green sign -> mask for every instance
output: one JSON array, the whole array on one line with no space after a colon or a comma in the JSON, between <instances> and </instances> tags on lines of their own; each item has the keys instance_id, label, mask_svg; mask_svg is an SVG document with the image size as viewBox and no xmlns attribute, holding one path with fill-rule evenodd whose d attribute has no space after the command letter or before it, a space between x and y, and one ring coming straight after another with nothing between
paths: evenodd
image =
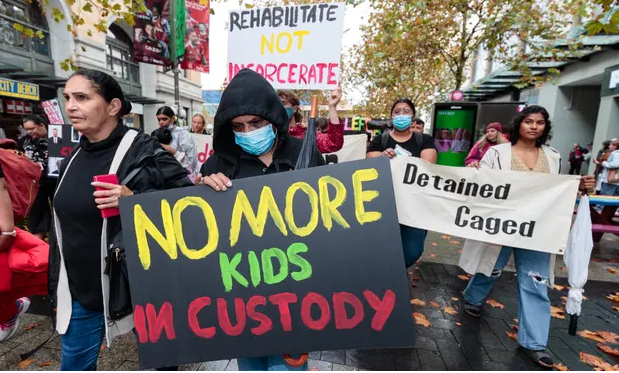
<instances>
[{"instance_id":1,"label":"green sign","mask_svg":"<svg viewBox=\"0 0 619 373\"><path fill-rule=\"evenodd\" d=\"M21 82L4 78L0 78L0 96L10 97L38 101L39 99L39 86L36 84Z\"/></svg>"},{"instance_id":2,"label":"green sign","mask_svg":"<svg viewBox=\"0 0 619 373\"><path fill-rule=\"evenodd\" d=\"M452 109L447 109L437 108L435 114L434 135L435 143L438 153L437 164L451 166L461 167L465 165L464 162L471 148L475 121L475 110L464 110L460 107L455 107Z\"/></svg>"}]
</instances>

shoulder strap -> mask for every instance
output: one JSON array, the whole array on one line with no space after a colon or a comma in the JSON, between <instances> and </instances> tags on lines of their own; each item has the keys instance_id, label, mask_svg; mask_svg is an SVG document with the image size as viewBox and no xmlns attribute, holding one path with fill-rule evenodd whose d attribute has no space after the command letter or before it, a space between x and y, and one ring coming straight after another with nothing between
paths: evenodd
<instances>
[{"instance_id":1,"label":"shoulder strap","mask_svg":"<svg viewBox=\"0 0 619 373\"><path fill-rule=\"evenodd\" d=\"M109 172L111 174L116 174L121 163L132 144L138 134L138 131L132 130L128 130L123 137L117 149L112 162Z\"/></svg>"},{"instance_id":2,"label":"shoulder strap","mask_svg":"<svg viewBox=\"0 0 619 373\"><path fill-rule=\"evenodd\" d=\"M421 133L415 132L413 133L417 144L421 150L421 148L423 143L423 135Z\"/></svg>"},{"instance_id":3,"label":"shoulder strap","mask_svg":"<svg viewBox=\"0 0 619 373\"><path fill-rule=\"evenodd\" d=\"M389 132L383 132L385 133L381 134L381 147L383 151L387 149L389 139L390 135Z\"/></svg>"}]
</instances>

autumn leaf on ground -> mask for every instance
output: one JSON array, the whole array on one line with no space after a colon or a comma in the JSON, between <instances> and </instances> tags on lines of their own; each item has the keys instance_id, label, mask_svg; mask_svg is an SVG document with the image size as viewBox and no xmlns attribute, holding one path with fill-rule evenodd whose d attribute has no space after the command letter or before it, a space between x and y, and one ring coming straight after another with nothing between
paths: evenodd
<instances>
[{"instance_id":1,"label":"autumn leaf on ground","mask_svg":"<svg viewBox=\"0 0 619 373\"><path fill-rule=\"evenodd\" d=\"M450 240L451 238L451 236L445 235L441 236L441 238L445 240Z\"/></svg>"},{"instance_id":2,"label":"autumn leaf on ground","mask_svg":"<svg viewBox=\"0 0 619 373\"><path fill-rule=\"evenodd\" d=\"M605 371L614 371L619 370L619 365L613 366L599 357L585 353L581 351L579 355L580 357L580 361L589 365L593 367L598 368Z\"/></svg>"},{"instance_id":3,"label":"autumn leaf on ground","mask_svg":"<svg viewBox=\"0 0 619 373\"><path fill-rule=\"evenodd\" d=\"M29 359L21 361L17 364L20 369L23 369L28 367L34 363L35 361L35 359Z\"/></svg>"},{"instance_id":4,"label":"autumn leaf on ground","mask_svg":"<svg viewBox=\"0 0 619 373\"><path fill-rule=\"evenodd\" d=\"M560 271L564 272L568 272L567 271L566 267L560 267L560 269L559 267Z\"/></svg>"},{"instance_id":5,"label":"autumn leaf on ground","mask_svg":"<svg viewBox=\"0 0 619 373\"><path fill-rule=\"evenodd\" d=\"M461 244L459 243L461 242L454 240L453 240L449 242L452 244L457 245Z\"/></svg>"},{"instance_id":6,"label":"autumn leaf on ground","mask_svg":"<svg viewBox=\"0 0 619 373\"><path fill-rule=\"evenodd\" d=\"M568 367L562 364L555 364L554 363L553 368L559 371L569 371Z\"/></svg>"},{"instance_id":7,"label":"autumn leaf on ground","mask_svg":"<svg viewBox=\"0 0 619 373\"><path fill-rule=\"evenodd\" d=\"M463 249L461 249L458 251L460 255L461 254L463 253Z\"/></svg>"},{"instance_id":8,"label":"autumn leaf on ground","mask_svg":"<svg viewBox=\"0 0 619 373\"><path fill-rule=\"evenodd\" d=\"M431 245L433 246L437 246L437 243L432 242Z\"/></svg>"},{"instance_id":9,"label":"autumn leaf on ground","mask_svg":"<svg viewBox=\"0 0 619 373\"><path fill-rule=\"evenodd\" d=\"M607 295L606 298L612 301L619 303L619 293L615 292L617 293Z\"/></svg>"},{"instance_id":10,"label":"autumn leaf on ground","mask_svg":"<svg viewBox=\"0 0 619 373\"><path fill-rule=\"evenodd\" d=\"M466 275L458 275L457 277L462 280L464 281L468 281L471 279Z\"/></svg>"},{"instance_id":11,"label":"autumn leaf on ground","mask_svg":"<svg viewBox=\"0 0 619 373\"><path fill-rule=\"evenodd\" d=\"M459 301L459 298L455 297L452 297L451 300L454 301Z\"/></svg>"},{"instance_id":12,"label":"autumn leaf on ground","mask_svg":"<svg viewBox=\"0 0 619 373\"><path fill-rule=\"evenodd\" d=\"M565 289L565 286L560 285L556 284L553 287L555 290L562 291Z\"/></svg>"},{"instance_id":13,"label":"autumn leaf on ground","mask_svg":"<svg viewBox=\"0 0 619 373\"><path fill-rule=\"evenodd\" d=\"M414 315L413 316L416 324L419 325L426 327L430 327L431 325L430 321L426 318L426 316L420 313L416 312L412 314Z\"/></svg>"},{"instance_id":14,"label":"autumn leaf on ground","mask_svg":"<svg viewBox=\"0 0 619 373\"><path fill-rule=\"evenodd\" d=\"M108 347L104 344L102 344L100 348L100 352L106 349Z\"/></svg>"},{"instance_id":15,"label":"autumn leaf on ground","mask_svg":"<svg viewBox=\"0 0 619 373\"><path fill-rule=\"evenodd\" d=\"M613 310L619 312L619 307L615 306L613 306Z\"/></svg>"},{"instance_id":16,"label":"autumn leaf on ground","mask_svg":"<svg viewBox=\"0 0 619 373\"><path fill-rule=\"evenodd\" d=\"M517 341L517 333L511 332L505 332L508 337Z\"/></svg>"},{"instance_id":17,"label":"autumn leaf on ground","mask_svg":"<svg viewBox=\"0 0 619 373\"><path fill-rule=\"evenodd\" d=\"M618 270L617 272L617 269L613 268L608 267L610 268L605 269L609 272L613 274L617 274Z\"/></svg>"},{"instance_id":18,"label":"autumn leaf on ground","mask_svg":"<svg viewBox=\"0 0 619 373\"><path fill-rule=\"evenodd\" d=\"M41 363L37 366L42 367L48 366L52 365L51 361L48 361L46 362Z\"/></svg>"},{"instance_id":19,"label":"autumn leaf on ground","mask_svg":"<svg viewBox=\"0 0 619 373\"><path fill-rule=\"evenodd\" d=\"M619 343L619 341L616 339L619 338L619 335L616 334L611 332L603 331L597 331L596 333L604 339L606 343L616 344Z\"/></svg>"},{"instance_id":20,"label":"autumn leaf on ground","mask_svg":"<svg viewBox=\"0 0 619 373\"><path fill-rule=\"evenodd\" d=\"M486 304L488 304L494 308L506 309L504 308L506 307L502 304L492 299L490 299L486 301Z\"/></svg>"},{"instance_id":21,"label":"autumn leaf on ground","mask_svg":"<svg viewBox=\"0 0 619 373\"><path fill-rule=\"evenodd\" d=\"M590 339L595 341L604 343L605 341L606 340L597 334L597 333L589 331L590 330L585 330L577 332L577 334L584 338Z\"/></svg>"},{"instance_id":22,"label":"autumn leaf on ground","mask_svg":"<svg viewBox=\"0 0 619 373\"><path fill-rule=\"evenodd\" d=\"M551 306L551 316L556 318L559 319L565 319L565 312L562 308Z\"/></svg>"},{"instance_id":23,"label":"autumn leaf on ground","mask_svg":"<svg viewBox=\"0 0 619 373\"><path fill-rule=\"evenodd\" d=\"M462 326L462 324L460 322L456 322L456 326Z\"/></svg>"},{"instance_id":24,"label":"autumn leaf on ground","mask_svg":"<svg viewBox=\"0 0 619 373\"><path fill-rule=\"evenodd\" d=\"M455 308L449 306L445 306L443 310L447 313L451 315L457 315L458 313L455 309Z\"/></svg>"},{"instance_id":25,"label":"autumn leaf on ground","mask_svg":"<svg viewBox=\"0 0 619 373\"><path fill-rule=\"evenodd\" d=\"M419 281L419 277L415 277L417 276L413 277L413 279L411 280L415 281Z\"/></svg>"},{"instance_id":26,"label":"autumn leaf on ground","mask_svg":"<svg viewBox=\"0 0 619 373\"><path fill-rule=\"evenodd\" d=\"M22 329L25 331L36 328L40 325L37 323L32 323L27 325Z\"/></svg>"},{"instance_id":27,"label":"autumn leaf on ground","mask_svg":"<svg viewBox=\"0 0 619 373\"><path fill-rule=\"evenodd\" d=\"M429 301L429 305L432 307L437 308L441 308L441 305L438 303L434 301Z\"/></svg>"},{"instance_id":28,"label":"autumn leaf on ground","mask_svg":"<svg viewBox=\"0 0 619 373\"><path fill-rule=\"evenodd\" d=\"M432 253L430 255L431 258L435 258L437 255Z\"/></svg>"},{"instance_id":29,"label":"autumn leaf on ground","mask_svg":"<svg viewBox=\"0 0 619 373\"><path fill-rule=\"evenodd\" d=\"M309 368L309 371L320 371L320 369L316 368Z\"/></svg>"},{"instance_id":30,"label":"autumn leaf on ground","mask_svg":"<svg viewBox=\"0 0 619 373\"><path fill-rule=\"evenodd\" d=\"M511 325L510 327L513 331L517 332L519 331L519 327L516 325Z\"/></svg>"},{"instance_id":31,"label":"autumn leaf on ground","mask_svg":"<svg viewBox=\"0 0 619 373\"><path fill-rule=\"evenodd\" d=\"M411 271L406 272L410 275L413 275L413 272Z\"/></svg>"},{"instance_id":32,"label":"autumn leaf on ground","mask_svg":"<svg viewBox=\"0 0 619 373\"><path fill-rule=\"evenodd\" d=\"M515 321L513 322L519 323L519 320L517 318L512 320Z\"/></svg>"},{"instance_id":33,"label":"autumn leaf on ground","mask_svg":"<svg viewBox=\"0 0 619 373\"><path fill-rule=\"evenodd\" d=\"M422 301L418 299L413 299L409 302L413 305L421 306L425 306L426 302L424 301Z\"/></svg>"},{"instance_id":34,"label":"autumn leaf on ground","mask_svg":"<svg viewBox=\"0 0 619 373\"><path fill-rule=\"evenodd\" d=\"M600 343L597 346L599 349L607 353L615 356L619 356L619 348L613 348L611 347Z\"/></svg>"}]
</instances>

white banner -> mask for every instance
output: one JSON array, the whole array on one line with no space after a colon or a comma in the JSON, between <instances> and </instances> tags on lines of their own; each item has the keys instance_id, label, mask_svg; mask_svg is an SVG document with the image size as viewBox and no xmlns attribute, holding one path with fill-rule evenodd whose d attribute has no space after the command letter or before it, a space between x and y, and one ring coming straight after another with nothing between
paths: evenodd
<instances>
[{"instance_id":1,"label":"white banner","mask_svg":"<svg viewBox=\"0 0 619 373\"><path fill-rule=\"evenodd\" d=\"M258 8L230 11L228 22L228 80L232 79L240 69L249 68L264 76L275 88L292 89L332 89L337 87L340 79L340 60L343 34L345 3L329 3L327 4L310 4L280 7Z\"/></svg>"},{"instance_id":2,"label":"white banner","mask_svg":"<svg viewBox=\"0 0 619 373\"><path fill-rule=\"evenodd\" d=\"M365 159L367 135L346 135L344 138L344 144L341 150L335 153L329 154L324 154L325 159L331 163L339 163L363 159ZM202 165L213 152L212 141L212 136L210 135L197 134L191 133L192 136L195 143L198 154L197 158L197 169L198 173ZM328 160L327 156L331 156Z\"/></svg>"},{"instance_id":3,"label":"white banner","mask_svg":"<svg viewBox=\"0 0 619 373\"><path fill-rule=\"evenodd\" d=\"M417 158L397 157L391 161L393 181L400 224L484 242L557 254L563 254L569 234L579 182L578 176L556 175L468 168L460 168L434 165Z\"/></svg>"},{"instance_id":4,"label":"white banner","mask_svg":"<svg viewBox=\"0 0 619 373\"><path fill-rule=\"evenodd\" d=\"M329 154L322 154L328 163L339 163L358 160L365 159L367 146L367 135L361 134L359 135L345 135L343 147L337 152Z\"/></svg>"}]
</instances>

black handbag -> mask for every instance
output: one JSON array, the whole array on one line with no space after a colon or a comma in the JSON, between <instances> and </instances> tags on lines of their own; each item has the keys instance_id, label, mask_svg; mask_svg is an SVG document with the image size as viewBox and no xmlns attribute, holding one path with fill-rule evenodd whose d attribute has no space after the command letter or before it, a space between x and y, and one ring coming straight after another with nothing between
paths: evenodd
<instances>
[{"instance_id":1,"label":"black handbag","mask_svg":"<svg viewBox=\"0 0 619 373\"><path fill-rule=\"evenodd\" d=\"M132 313L133 308L131 298L129 283L129 278L126 261L125 250L123 242L122 230L114 239L112 243L108 247L106 262L105 273L110 279L108 311L110 320L119 320Z\"/></svg>"}]
</instances>

